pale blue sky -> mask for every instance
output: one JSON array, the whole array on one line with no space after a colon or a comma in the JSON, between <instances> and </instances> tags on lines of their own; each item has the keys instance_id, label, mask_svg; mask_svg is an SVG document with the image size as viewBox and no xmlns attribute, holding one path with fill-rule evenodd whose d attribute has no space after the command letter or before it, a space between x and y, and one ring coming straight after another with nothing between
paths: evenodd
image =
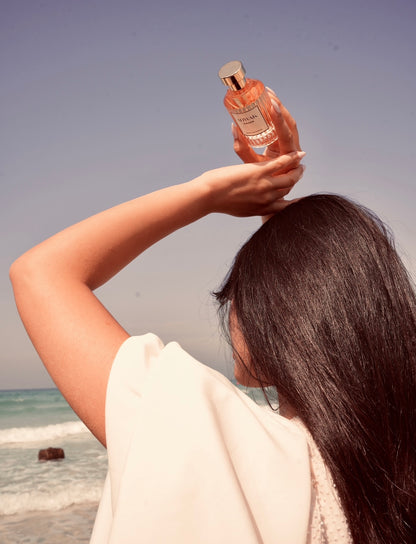
<instances>
[{"instance_id":1,"label":"pale blue sky","mask_svg":"<svg viewBox=\"0 0 416 544\"><path fill-rule=\"evenodd\" d=\"M220 66L229 60L242 59L250 77L259 78L275 90L298 121L308 169L294 196L320 191L338 192L365 203L391 225L406 263L416 271L416 237L414 165L416 79L414 65L416 49L414 0L374 0L341 2L320 0L199 2L158 0L146 4L140 1L9 0L1 2L0 33L0 111L1 247L0 251L1 345L0 388L43 387L52 384L25 334L15 309L8 279L8 268L13 259L39 241L70 224L111 205L170 184L185 181L210 168L238 162L232 151L229 117L222 104L225 89L216 75ZM179 232L151 249L99 292L99 296L130 333L157 332L164 341L175 339L202 361L226 372L225 349L219 344L215 308L208 293L219 284L239 246L258 224L256 219L241 220L216 214Z\"/></svg>"}]
</instances>

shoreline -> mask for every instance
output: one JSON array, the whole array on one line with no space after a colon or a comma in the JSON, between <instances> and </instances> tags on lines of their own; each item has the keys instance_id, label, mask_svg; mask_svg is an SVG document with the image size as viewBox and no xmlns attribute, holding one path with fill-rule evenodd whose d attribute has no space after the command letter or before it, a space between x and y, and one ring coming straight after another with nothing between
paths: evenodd
<instances>
[{"instance_id":1,"label":"shoreline","mask_svg":"<svg viewBox=\"0 0 416 544\"><path fill-rule=\"evenodd\" d=\"M16 544L20 543L31 544L36 544L41 542L45 544L76 544L88 544L90 539L99 502L89 502L70 506L62 510L52 511L35 511L4 516L0 516L0 532L3 544Z\"/></svg>"}]
</instances>

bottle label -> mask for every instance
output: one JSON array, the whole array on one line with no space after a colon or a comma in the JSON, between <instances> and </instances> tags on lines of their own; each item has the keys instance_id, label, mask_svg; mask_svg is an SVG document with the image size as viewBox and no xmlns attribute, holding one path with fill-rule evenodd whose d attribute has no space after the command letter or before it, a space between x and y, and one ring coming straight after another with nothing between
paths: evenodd
<instances>
[{"instance_id":1,"label":"bottle label","mask_svg":"<svg viewBox=\"0 0 416 544\"><path fill-rule=\"evenodd\" d=\"M269 127L259 107L254 103L252 107L243 112L239 113L236 111L232 111L230 112L236 123L244 135L251 136L257 135L267 130Z\"/></svg>"}]
</instances>

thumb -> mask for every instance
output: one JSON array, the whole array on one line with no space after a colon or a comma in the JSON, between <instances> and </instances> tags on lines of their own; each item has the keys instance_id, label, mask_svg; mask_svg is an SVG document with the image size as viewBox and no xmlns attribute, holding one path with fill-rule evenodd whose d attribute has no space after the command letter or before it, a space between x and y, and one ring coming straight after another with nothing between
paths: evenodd
<instances>
[{"instance_id":1,"label":"thumb","mask_svg":"<svg viewBox=\"0 0 416 544\"><path fill-rule=\"evenodd\" d=\"M294 151L287 154L279 156L279 157L265 161L258 165L263 168L266 175L269 175L273 173L278 172L282 170L288 170L294 167L301 160L302 160L306 153L302 151Z\"/></svg>"}]
</instances>

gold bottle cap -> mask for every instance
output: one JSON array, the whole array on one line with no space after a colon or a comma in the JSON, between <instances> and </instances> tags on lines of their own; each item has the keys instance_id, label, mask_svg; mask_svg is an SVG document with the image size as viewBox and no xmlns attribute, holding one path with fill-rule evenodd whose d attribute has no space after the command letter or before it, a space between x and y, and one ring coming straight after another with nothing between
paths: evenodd
<instances>
[{"instance_id":1,"label":"gold bottle cap","mask_svg":"<svg viewBox=\"0 0 416 544\"><path fill-rule=\"evenodd\" d=\"M243 88L246 84L245 73L246 75L245 69L243 65L240 61L231 61L222 66L219 71L218 75L224 84L233 90L239 90Z\"/></svg>"}]
</instances>

